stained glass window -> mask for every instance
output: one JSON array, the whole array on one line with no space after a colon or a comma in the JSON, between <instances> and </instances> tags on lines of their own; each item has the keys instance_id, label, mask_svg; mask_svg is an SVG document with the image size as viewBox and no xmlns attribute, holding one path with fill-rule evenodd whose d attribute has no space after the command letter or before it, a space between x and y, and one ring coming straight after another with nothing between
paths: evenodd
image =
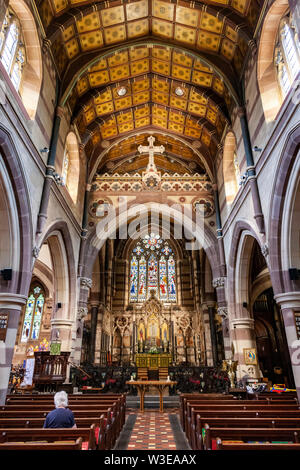
<instances>
[{"instance_id":1,"label":"stained glass window","mask_svg":"<svg viewBox=\"0 0 300 470\"><path fill-rule=\"evenodd\" d=\"M40 329L43 313L45 298L43 291L40 286L35 286L30 292L27 302L26 306L22 332L21 338L21 342L26 342L30 339L37 340L39 336Z\"/></svg>"},{"instance_id":2,"label":"stained glass window","mask_svg":"<svg viewBox=\"0 0 300 470\"><path fill-rule=\"evenodd\" d=\"M22 75L23 68L26 61L25 48L22 39L22 34L20 24L14 13L9 9L6 14L0 33L0 59L16 90L19 91Z\"/></svg>"},{"instance_id":3,"label":"stained glass window","mask_svg":"<svg viewBox=\"0 0 300 470\"><path fill-rule=\"evenodd\" d=\"M276 67L277 67L278 79L283 99L285 97L291 88L295 79L300 71L300 50L299 41L296 30L293 17L290 13L281 20L275 51L275 55L274 59Z\"/></svg>"},{"instance_id":4,"label":"stained glass window","mask_svg":"<svg viewBox=\"0 0 300 470\"><path fill-rule=\"evenodd\" d=\"M137 257L135 256L134 255L131 261L130 274L130 296L131 300L138 300L138 290L137 292L138 286L138 271L139 269Z\"/></svg>"},{"instance_id":5,"label":"stained glass window","mask_svg":"<svg viewBox=\"0 0 300 470\"><path fill-rule=\"evenodd\" d=\"M176 274L174 253L168 242L164 241L158 234L151 233L138 241L132 252L130 268L130 302L142 302L151 296L151 290L162 302L176 302Z\"/></svg>"}]
</instances>

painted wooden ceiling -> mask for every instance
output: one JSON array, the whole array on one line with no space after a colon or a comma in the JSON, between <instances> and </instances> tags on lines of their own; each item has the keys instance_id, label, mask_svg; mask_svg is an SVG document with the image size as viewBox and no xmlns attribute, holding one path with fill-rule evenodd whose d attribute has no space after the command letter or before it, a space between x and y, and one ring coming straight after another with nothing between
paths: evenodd
<instances>
[{"instance_id":1,"label":"painted wooden ceiling","mask_svg":"<svg viewBox=\"0 0 300 470\"><path fill-rule=\"evenodd\" d=\"M103 156L97 170L98 174L108 173L112 174L117 172L120 174L142 173L148 163L148 156L139 154L137 150L138 146L147 143L147 139L150 135L143 133L126 138L118 144L112 146ZM195 151L182 142L170 136L162 135L157 132L153 132L156 145L164 145L165 151L163 155L155 155L155 163L159 171L167 172L171 175L175 173L179 174L194 173L205 174L204 165L200 163Z\"/></svg>"},{"instance_id":2,"label":"painted wooden ceiling","mask_svg":"<svg viewBox=\"0 0 300 470\"><path fill-rule=\"evenodd\" d=\"M119 0L110 2L83 0L35 0L38 13L60 77L60 102L71 109L73 123L77 125L88 156L92 158L103 140L114 141L122 136L127 137L138 130L145 129L163 130L185 138L188 142L199 141L202 149L213 159L225 127L229 123L233 106L241 100L240 76L259 16L263 0L208 0L192 2L177 0ZM119 94L121 88L124 94Z\"/></svg>"}]
</instances>

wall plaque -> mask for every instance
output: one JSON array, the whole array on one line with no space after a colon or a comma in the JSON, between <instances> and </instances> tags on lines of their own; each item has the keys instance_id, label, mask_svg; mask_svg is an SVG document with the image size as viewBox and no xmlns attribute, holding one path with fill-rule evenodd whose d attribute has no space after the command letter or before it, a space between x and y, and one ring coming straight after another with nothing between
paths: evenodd
<instances>
[{"instance_id":1,"label":"wall plaque","mask_svg":"<svg viewBox=\"0 0 300 470\"><path fill-rule=\"evenodd\" d=\"M2 312L4 311L0 312L0 340L4 341L4 343L6 339L6 335L8 326L9 312Z\"/></svg>"},{"instance_id":2,"label":"wall plaque","mask_svg":"<svg viewBox=\"0 0 300 470\"><path fill-rule=\"evenodd\" d=\"M299 341L300 337L300 312L295 312L294 315L296 330L297 334L297 338Z\"/></svg>"}]
</instances>

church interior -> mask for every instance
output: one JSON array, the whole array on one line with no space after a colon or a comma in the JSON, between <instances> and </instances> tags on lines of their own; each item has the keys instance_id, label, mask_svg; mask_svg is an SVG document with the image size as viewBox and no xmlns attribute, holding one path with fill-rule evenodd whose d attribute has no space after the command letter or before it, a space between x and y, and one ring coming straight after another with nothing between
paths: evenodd
<instances>
[{"instance_id":1,"label":"church interior","mask_svg":"<svg viewBox=\"0 0 300 470\"><path fill-rule=\"evenodd\" d=\"M197 450L300 450L300 5L298 0L107 0L2 0L0 4L0 190L0 395L0 450ZM69 409L73 412L77 427L44 428L45 415L53 410L55 393L67 392Z\"/></svg>"}]
</instances>

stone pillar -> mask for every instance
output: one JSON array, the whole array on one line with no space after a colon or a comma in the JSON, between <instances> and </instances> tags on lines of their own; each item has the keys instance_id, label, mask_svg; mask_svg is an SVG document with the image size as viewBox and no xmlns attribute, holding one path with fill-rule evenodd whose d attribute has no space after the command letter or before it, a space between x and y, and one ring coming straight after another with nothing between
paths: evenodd
<instances>
[{"instance_id":1,"label":"stone pillar","mask_svg":"<svg viewBox=\"0 0 300 470\"><path fill-rule=\"evenodd\" d=\"M204 321L204 329L205 341L206 357L206 361L205 361L207 366L213 366L213 362L212 343L210 325L210 318L208 306L206 304L202 304L203 317Z\"/></svg>"},{"instance_id":2,"label":"stone pillar","mask_svg":"<svg viewBox=\"0 0 300 470\"><path fill-rule=\"evenodd\" d=\"M37 236L41 234L47 217L47 213L50 195L50 191L52 183L54 178L56 154L59 135L60 126L63 115L63 108L58 106L56 112L52 133L49 152L44 183L40 205L37 224L36 234Z\"/></svg>"},{"instance_id":3,"label":"stone pillar","mask_svg":"<svg viewBox=\"0 0 300 470\"><path fill-rule=\"evenodd\" d=\"M96 364L100 364L101 360L102 344L102 330L103 324L104 306L103 304L99 304L98 309L98 315L96 328L95 349L95 356L94 361Z\"/></svg>"},{"instance_id":4,"label":"stone pillar","mask_svg":"<svg viewBox=\"0 0 300 470\"><path fill-rule=\"evenodd\" d=\"M225 359L231 359L232 354L229 330L228 307L222 306L222 307L218 307L217 311L218 315L222 318L222 329L223 339L224 349Z\"/></svg>"},{"instance_id":5,"label":"stone pillar","mask_svg":"<svg viewBox=\"0 0 300 470\"><path fill-rule=\"evenodd\" d=\"M212 348L212 355L213 365L216 366L218 361L217 346L216 326L215 323L215 303L213 302L211 303L207 303L208 306L209 316L210 331Z\"/></svg>"},{"instance_id":6,"label":"stone pillar","mask_svg":"<svg viewBox=\"0 0 300 470\"><path fill-rule=\"evenodd\" d=\"M300 314L300 291L295 291L297 292L292 292L277 294L273 297L277 303L281 308L282 315L284 323L286 336L293 373L294 379L298 397L298 401L300 398L300 338L298 338L297 333L295 321L295 313Z\"/></svg>"},{"instance_id":7,"label":"stone pillar","mask_svg":"<svg viewBox=\"0 0 300 470\"><path fill-rule=\"evenodd\" d=\"M100 269L100 302L105 305L106 296L106 292L105 273L105 268L106 248L106 244L105 242L101 249L99 254L100 260L99 259Z\"/></svg>"},{"instance_id":8,"label":"stone pillar","mask_svg":"<svg viewBox=\"0 0 300 470\"><path fill-rule=\"evenodd\" d=\"M108 239L107 243L108 255L108 266L107 279L106 300L106 304L109 309L111 309L112 288L113 265L114 249L114 240L112 239Z\"/></svg>"},{"instance_id":9,"label":"stone pillar","mask_svg":"<svg viewBox=\"0 0 300 470\"><path fill-rule=\"evenodd\" d=\"M89 361L91 364L95 362L95 347L97 328L97 322L99 306L99 301L92 301L91 303L90 301L91 311L91 336L90 340L91 340Z\"/></svg>"},{"instance_id":10,"label":"stone pillar","mask_svg":"<svg viewBox=\"0 0 300 470\"><path fill-rule=\"evenodd\" d=\"M226 268L225 253L224 248L223 235L221 217L220 209L219 204L219 198L218 194L217 185L213 185L214 193L214 197L215 205L216 217L217 233L218 247L220 262L220 272L222 276L225 276L226 272Z\"/></svg>"},{"instance_id":11,"label":"stone pillar","mask_svg":"<svg viewBox=\"0 0 300 470\"><path fill-rule=\"evenodd\" d=\"M5 341L0 341L0 405L4 405L8 386L14 349L18 327L20 315L22 308L27 303L27 296L17 294L5 293L0 293L0 315L5 313L9 314Z\"/></svg>"},{"instance_id":12,"label":"stone pillar","mask_svg":"<svg viewBox=\"0 0 300 470\"><path fill-rule=\"evenodd\" d=\"M248 317L246 318L242 318L234 319L230 321L230 325L232 334L232 338L235 352L234 359L238 361L237 372L237 380L246 379L250 382L260 380L262 375L259 369L259 364L245 364L244 349L256 349L256 338L254 328L254 320ZM256 359L258 363L258 361L256 352Z\"/></svg>"},{"instance_id":13,"label":"stone pillar","mask_svg":"<svg viewBox=\"0 0 300 470\"><path fill-rule=\"evenodd\" d=\"M264 217L262 212L262 208L257 183L255 166L252 152L252 148L246 113L245 107L240 107L238 110L240 121L245 152L247 165L247 175L250 182L251 188L252 199L254 208L254 216L260 233L265 235Z\"/></svg>"},{"instance_id":14,"label":"stone pillar","mask_svg":"<svg viewBox=\"0 0 300 470\"><path fill-rule=\"evenodd\" d=\"M181 279L181 274L182 262L181 260L177 260L176 263L176 270L177 288L177 303L178 305L182 305L182 298Z\"/></svg>"},{"instance_id":15,"label":"stone pillar","mask_svg":"<svg viewBox=\"0 0 300 470\"><path fill-rule=\"evenodd\" d=\"M92 280L88 278L82 277L79 280L79 298L77 310L76 331L76 338L74 352L74 356L73 356L75 364L80 364L82 343L83 325L83 321L84 317L88 314L88 298L90 289L92 286Z\"/></svg>"}]
</instances>

